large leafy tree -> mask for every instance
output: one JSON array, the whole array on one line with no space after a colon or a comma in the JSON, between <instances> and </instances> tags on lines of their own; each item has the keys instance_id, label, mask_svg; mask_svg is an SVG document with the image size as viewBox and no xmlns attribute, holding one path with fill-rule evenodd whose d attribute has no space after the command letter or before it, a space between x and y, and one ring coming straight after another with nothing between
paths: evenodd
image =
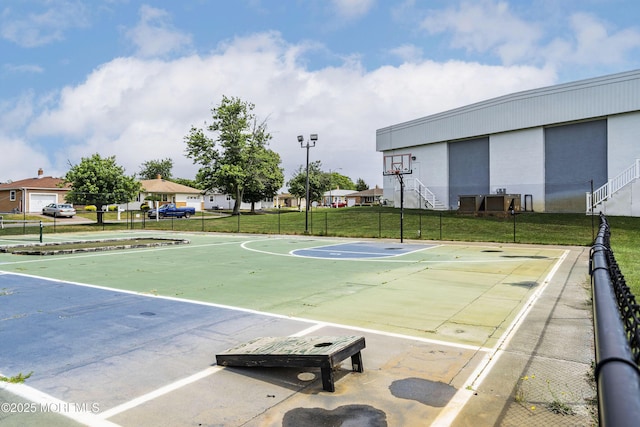
<instances>
[{"instance_id":1,"label":"large leafy tree","mask_svg":"<svg viewBox=\"0 0 640 427\"><path fill-rule=\"evenodd\" d=\"M309 164L309 201L306 202L310 205L314 201L321 201L324 192L328 191L330 182L329 178L329 174L322 172L321 167L321 161L315 161L310 163ZM306 167L301 165L294 173L292 178L287 183L289 193L299 199L306 198Z\"/></svg>"},{"instance_id":2,"label":"large leafy tree","mask_svg":"<svg viewBox=\"0 0 640 427\"><path fill-rule=\"evenodd\" d=\"M346 176L334 171L332 171L327 174L330 182L330 189L354 190L356 187L352 180L347 176Z\"/></svg>"},{"instance_id":3,"label":"large leafy tree","mask_svg":"<svg viewBox=\"0 0 640 427\"><path fill-rule=\"evenodd\" d=\"M251 191L251 199L255 199L260 191L265 191L260 195L260 199L275 195L278 191L270 185L258 185L261 176L267 177L272 174L257 174L258 169L271 170L274 174L279 168L280 157L266 147L271 136L267 131L266 122L258 123L253 112L255 105L237 98L223 96L220 105L212 109L212 122L206 125L205 129L193 127L184 139L187 145L186 155L201 166L196 177L204 190L216 189L231 195L235 198L233 213L239 214L241 201L245 199L245 191ZM206 135L205 130L215 135L215 139Z\"/></svg>"},{"instance_id":4,"label":"large leafy tree","mask_svg":"<svg viewBox=\"0 0 640 427\"><path fill-rule=\"evenodd\" d=\"M141 183L132 176L127 176L123 167L116 164L115 156L103 158L97 153L90 157L82 158L80 163L72 166L65 176L65 182L71 185L71 189L66 196L66 200L75 204L94 205L99 208L98 217L98 223L103 224L103 217L99 207L106 205L124 203L134 200L136 196L141 190Z\"/></svg>"},{"instance_id":5,"label":"large leafy tree","mask_svg":"<svg viewBox=\"0 0 640 427\"><path fill-rule=\"evenodd\" d=\"M158 175L167 180L172 180L172 176L173 160L169 158L158 160L150 160L143 163L140 167L140 171L137 175L143 180L147 180L156 179Z\"/></svg>"},{"instance_id":6,"label":"large leafy tree","mask_svg":"<svg viewBox=\"0 0 640 427\"><path fill-rule=\"evenodd\" d=\"M249 175L245 185L243 201L251 203L251 211L255 212L255 203L260 201L267 197L275 195L284 183L284 177L282 168L278 167L281 161L278 153L260 146L255 146L250 152L249 162L252 163L251 167L252 173Z\"/></svg>"}]
</instances>

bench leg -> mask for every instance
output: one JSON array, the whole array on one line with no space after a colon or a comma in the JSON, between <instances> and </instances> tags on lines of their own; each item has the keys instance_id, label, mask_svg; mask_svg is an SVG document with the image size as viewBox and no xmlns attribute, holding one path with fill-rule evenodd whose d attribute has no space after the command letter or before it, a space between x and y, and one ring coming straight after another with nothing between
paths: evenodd
<instances>
[{"instance_id":1,"label":"bench leg","mask_svg":"<svg viewBox=\"0 0 640 427\"><path fill-rule=\"evenodd\" d=\"M333 392L335 391L334 384L334 378L333 369L330 367L326 368L321 368L321 374L322 378L323 388L326 391Z\"/></svg>"},{"instance_id":2,"label":"bench leg","mask_svg":"<svg viewBox=\"0 0 640 427\"><path fill-rule=\"evenodd\" d=\"M352 369L354 372L358 372L362 373L363 371L362 359L361 352L357 352L355 355L351 356L352 365Z\"/></svg>"}]
</instances>

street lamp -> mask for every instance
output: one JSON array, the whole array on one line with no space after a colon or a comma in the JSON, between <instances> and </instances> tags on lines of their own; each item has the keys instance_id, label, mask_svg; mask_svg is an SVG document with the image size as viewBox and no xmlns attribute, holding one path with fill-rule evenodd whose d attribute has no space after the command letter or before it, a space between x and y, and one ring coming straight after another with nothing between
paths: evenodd
<instances>
[{"instance_id":1,"label":"street lamp","mask_svg":"<svg viewBox=\"0 0 640 427\"><path fill-rule=\"evenodd\" d=\"M311 134L309 140L308 139L305 146L304 141L304 137L300 134L297 139L301 146L301 148L306 148L306 188L305 211L305 234L309 234L308 227L308 222L309 200L309 148L314 147L318 138L318 134Z\"/></svg>"}]
</instances>

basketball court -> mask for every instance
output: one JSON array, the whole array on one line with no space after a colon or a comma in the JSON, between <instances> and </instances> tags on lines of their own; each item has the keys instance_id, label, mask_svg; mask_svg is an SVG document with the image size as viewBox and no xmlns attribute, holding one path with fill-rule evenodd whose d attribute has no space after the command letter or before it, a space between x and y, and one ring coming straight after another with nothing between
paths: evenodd
<instances>
[{"instance_id":1,"label":"basketball court","mask_svg":"<svg viewBox=\"0 0 640 427\"><path fill-rule=\"evenodd\" d=\"M340 420L358 425L448 425L468 406L524 320L551 283L567 279L566 266L577 258L570 248L426 242L407 243L302 237L136 232L45 235L60 241L149 235L188 239L189 245L48 256L0 255L0 376L32 375L22 384L0 383L0 401L9 403L0 414L3 425L31 424L128 426L153 425L287 426L306 425L306 420ZM216 354L259 337L309 337L316 336L362 336L367 341L362 353L363 372L352 372L348 358L335 372L335 392L324 391L319 368L222 367L215 364Z\"/></svg>"}]
</instances>

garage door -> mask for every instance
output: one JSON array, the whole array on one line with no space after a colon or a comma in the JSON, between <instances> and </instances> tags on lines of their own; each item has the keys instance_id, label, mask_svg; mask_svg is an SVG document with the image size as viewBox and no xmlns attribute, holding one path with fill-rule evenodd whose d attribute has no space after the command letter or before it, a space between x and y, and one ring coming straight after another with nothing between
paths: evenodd
<instances>
[{"instance_id":1,"label":"garage door","mask_svg":"<svg viewBox=\"0 0 640 427\"><path fill-rule=\"evenodd\" d=\"M57 194L46 194L30 193L29 198L29 212L31 213L42 212L42 208L47 205L51 203L57 203Z\"/></svg>"},{"instance_id":2,"label":"garage door","mask_svg":"<svg viewBox=\"0 0 640 427\"><path fill-rule=\"evenodd\" d=\"M485 137L471 140L451 142L448 144L449 158L449 204L451 209L457 209L458 200L460 195L467 195L488 194L490 181L489 178L489 137Z\"/></svg>"},{"instance_id":3,"label":"garage door","mask_svg":"<svg viewBox=\"0 0 640 427\"><path fill-rule=\"evenodd\" d=\"M545 212L585 212L585 194L590 191L591 179L596 189L607 182L608 177L607 162L607 120L602 120L546 128L544 132L545 142Z\"/></svg>"}]
</instances>

